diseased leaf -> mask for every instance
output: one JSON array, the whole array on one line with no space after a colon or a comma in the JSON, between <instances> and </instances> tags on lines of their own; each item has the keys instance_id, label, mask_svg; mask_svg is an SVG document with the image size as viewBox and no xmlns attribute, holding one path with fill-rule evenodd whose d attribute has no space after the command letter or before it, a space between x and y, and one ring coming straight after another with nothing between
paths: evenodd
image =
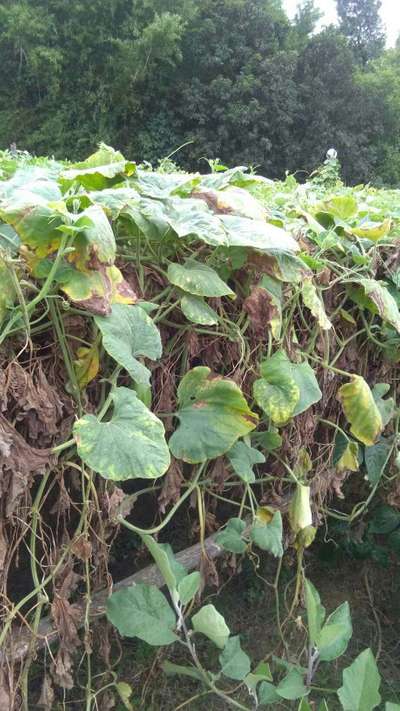
<instances>
[{"instance_id":1,"label":"diseased leaf","mask_svg":"<svg viewBox=\"0 0 400 711\"><path fill-rule=\"evenodd\" d=\"M218 324L218 315L202 298L188 294L183 296L181 299L180 304L182 311L186 318L191 322L205 326Z\"/></svg>"},{"instance_id":2,"label":"diseased leaf","mask_svg":"<svg viewBox=\"0 0 400 711\"><path fill-rule=\"evenodd\" d=\"M304 304L311 312L317 321L322 330L328 330L332 328L332 324L326 314L324 305L322 300L319 296L316 288L312 280L307 278L303 280L302 289L302 296Z\"/></svg>"},{"instance_id":3,"label":"diseased leaf","mask_svg":"<svg viewBox=\"0 0 400 711\"><path fill-rule=\"evenodd\" d=\"M375 242L380 240L388 235L391 229L391 220L392 219L388 218L381 222L365 221L357 227L352 227L352 233L360 238L368 239Z\"/></svg>"},{"instance_id":4,"label":"diseased leaf","mask_svg":"<svg viewBox=\"0 0 400 711\"><path fill-rule=\"evenodd\" d=\"M169 451L164 437L164 425L137 397L134 391L124 387L118 387L113 394L114 412L109 422L101 422L93 415L86 415L76 422L73 429L79 455L86 464L104 477L115 480L121 480L135 478L158 478L167 471L170 461Z\"/></svg>"},{"instance_id":5,"label":"diseased leaf","mask_svg":"<svg viewBox=\"0 0 400 711\"><path fill-rule=\"evenodd\" d=\"M190 259L185 262L185 264L171 263L168 267L168 278L170 282L184 291L196 296L205 297L219 297L228 295L235 297L234 293L228 286L219 276L215 270L200 262Z\"/></svg>"},{"instance_id":6,"label":"diseased leaf","mask_svg":"<svg viewBox=\"0 0 400 711\"><path fill-rule=\"evenodd\" d=\"M343 685L338 691L338 695L344 711L371 711L377 707L381 701L381 697L379 691L381 680L374 656L369 648L359 654L352 664L343 671Z\"/></svg>"},{"instance_id":7,"label":"diseased leaf","mask_svg":"<svg viewBox=\"0 0 400 711\"><path fill-rule=\"evenodd\" d=\"M98 345L95 341L91 347L80 347L77 351L77 358L74 362L74 366L77 380L80 389L83 390L98 374L100 365Z\"/></svg>"},{"instance_id":8,"label":"diseased leaf","mask_svg":"<svg viewBox=\"0 0 400 711\"><path fill-rule=\"evenodd\" d=\"M253 469L254 464L265 463L265 456L256 449L246 444L242 441L237 441L227 453L228 458L235 472L244 482L251 483L255 481L255 475Z\"/></svg>"},{"instance_id":9,"label":"diseased leaf","mask_svg":"<svg viewBox=\"0 0 400 711\"><path fill-rule=\"evenodd\" d=\"M379 314L383 320L389 322L400 334L400 313L395 300L386 287L385 283L370 279L363 279L358 281L364 290L367 297L372 300L377 309Z\"/></svg>"},{"instance_id":10,"label":"diseased leaf","mask_svg":"<svg viewBox=\"0 0 400 711\"><path fill-rule=\"evenodd\" d=\"M114 592L107 600L106 611L108 620L117 628L121 635L129 637L136 637L154 646L164 646L176 641L177 637L174 631L176 624L175 614L164 596L156 586L139 583L133 586Z\"/></svg>"},{"instance_id":11,"label":"diseased leaf","mask_svg":"<svg viewBox=\"0 0 400 711\"><path fill-rule=\"evenodd\" d=\"M335 445L333 453L333 463L339 472L344 471L350 471L354 472L359 470L359 447L358 443L345 437L338 431L335 438Z\"/></svg>"},{"instance_id":12,"label":"diseased leaf","mask_svg":"<svg viewBox=\"0 0 400 711\"><path fill-rule=\"evenodd\" d=\"M291 417L301 413L320 400L322 395L312 369L308 363L292 363L284 351L278 351L270 358L260 364L261 378L255 381L253 388L254 396L260 407L274 420L275 424L283 424Z\"/></svg>"},{"instance_id":13,"label":"diseased leaf","mask_svg":"<svg viewBox=\"0 0 400 711\"><path fill-rule=\"evenodd\" d=\"M223 617L211 603L202 607L192 618L192 624L195 631L203 634L209 638L218 648L222 649L224 648L230 634L230 631Z\"/></svg>"},{"instance_id":14,"label":"diseased leaf","mask_svg":"<svg viewBox=\"0 0 400 711\"><path fill-rule=\"evenodd\" d=\"M239 387L231 380L217 376L212 376L209 368L200 366L188 372L182 379L178 388L179 409L177 413L180 423L170 439L169 444L172 454L177 458L188 462L195 463L214 458L227 452L238 438L247 434L257 426L258 416L251 412Z\"/></svg>"},{"instance_id":15,"label":"diseased leaf","mask_svg":"<svg viewBox=\"0 0 400 711\"><path fill-rule=\"evenodd\" d=\"M250 659L246 653L242 650L239 636L235 636L228 639L222 653L219 656L219 661L222 673L227 677L235 680L242 681L250 671Z\"/></svg>"},{"instance_id":16,"label":"diseased leaf","mask_svg":"<svg viewBox=\"0 0 400 711\"><path fill-rule=\"evenodd\" d=\"M113 304L111 315L105 317L95 316L95 322L102 334L104 348L118 364L125 368L134 381L142 385L150 385L150 371L137 358L145 356L153 360L161 358L162 348L160 335L150 316L138 305Z\"/></svg>"},{"instance_id":17,"label":"diseased leaf","mask_svg":"<svg viewBox=\"0 0 400 711\"><path fill-rule=\"evenodd\" d=\"M351 382L341 386L338 392L338 398L341 403L345 415L351 426L350 430L353 435L367 446L372 446L377 440L383 429L383 424L381 415L368 385L362 376L356 375L350 375Z\"/></svg>"}]
</instances>

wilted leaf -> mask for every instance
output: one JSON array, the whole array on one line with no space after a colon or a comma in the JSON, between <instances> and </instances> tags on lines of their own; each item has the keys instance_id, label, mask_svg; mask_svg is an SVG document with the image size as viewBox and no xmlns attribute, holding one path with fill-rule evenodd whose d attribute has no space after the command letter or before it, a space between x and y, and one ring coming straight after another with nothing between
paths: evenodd
<instances>
[{"instance_id":1,"label":"wilted leaf","mask_svg":"<svg viewBox=\"0 0 400 711\"><path fill-rule=\"evenodd\" d=\"M231 380L217 376L212 376L209 368L200 366L188 372L182 379L178 388L179 411L176 413L181 423L170 439L169 444L172 453L176 458L193 463L199 462L217 457L227 452L238 438L247 434L257 426L258 416L251 412L239 387Z\"/></svg>"},{"instance_id":2,"label":"wilted leaf","mask_svg":"<svg viewBox=\"0 0 400 711\"><path fill-rule=\"evenodd\" d=\"M373 303L376 307L379 314L383 320L389 322L400 334L400 313L397 304L395 300L386 287L385 283L370 279L362 279L357 282L362 286L366 295Z\"/></svg>"},{"instance_id":3,"label":"wilted leaf","mask_svg":"<svg viewBox=\"0 0 400 711\"><path fill-rule=\"evenodd\" d=\"M213 641L218 648L222 649L224 648L230 634L230 630L226 624L224 618L211 603L202 607L192 618L192 624L195 631L203 634Z\"/></svg>"},{"instance_id":4,"label":"wilted leaf","mask_svg":"<svg viewBox=\"0 0 400 711\"><path fill-rule=\"evenodd\" d=\"M164 596L156 586L139 583L133 586L115 592L107 599L106 612L108 620L117 628L121 635L129 637L136 637L154 646L167 645L177 640L174 630L176 623L175 614Z\"/></svg>"},{"instance_id":5,"label":"wilted leaf","mask_svg":"<svg viewBox=\"0 0 400 711\"><path fill-rule=\"evenodd\" d=\"M124 387L118 387L113 394L114 411L112 418L107 422L101 422L93 415L86 415L76 422L73 430L79 455L87 465L106 478L121 480L133 478L156 478L162 476L168 468L170 461L169 451L164 438L164 427L160 420L138 399L134 391Z\"/></svg>"},{"instance_id":6,"label":"wilted leaf","mask_svg":"<svg viewBox=\"0 0 400 711\"><path fill-rule=\"evenodd\" d=\"M359 447L358 443L345 437L339 432L335 438L335 445L333 453L333 463L339 472L346 471L350 471L354 472L359 470Z\"/></svg>"},{"instance_id":7,"label":"wilted leaf","mask_svg":"<svg viewBox=\"0 0 400 711\"><path fill-rule=\"evenodd\" d=\"M350 430L353 435L367 446L372 446L377 440L383 429L383 424L381 415L378 409L370 389L363 377L358 375L350 375L351 382L341 386L338 392L338 398L342 405L344 413L351 426Z\"/></svg>"},{"instance_id":8,"label":"wilted leaf","mask_svg":"<svg viewBox=\"0 0 400 711\"><path fill-rule=\"evenodd\" d=\"M102 334L103 345L105 349L119 365L125 368L134 381L143 385L149 385L150 379L150 371L137 358L144 356L156 360L161 357L162 349L160 334L150 317L140 306L136 306L120 304L114 304L111 313L108 317L95 316L95 321Z\"/></svg>"},{"instance_id":9,"label":"wilted leaf","mask_svg":"<svg viewBox=\"0 0 400 711\"><path fill-rule=\"evenodd\" d=\"M80 389L82 390L95 378L99 371L99 352L97 343L96 342L90 347L80 347L77 351L77 358L74 362L74 366L77 380Z\"/></svg>"},{"instance_id":10,"label":"wilted leaf","mask_svg":"<svg viewBox=\"0 0 400 711\"><path fill-rule=\"evenodd\" d=\"M392 219L388 218L381 222L366 221L361 223L358 227L352 227L352 233L360 238L364 238L373 241L377 241L388 235L390 231L391 227L391 220Z\"/></svg>"},{"instance_id":11,"label":"wilted leaf","mask_svg":"<svg viewBox=\"0 0 400 711\"><path fill-rule=\"evenodd\" d=\"M316 288L312 280L313 279L304 279L302 286L302 295L304 304L311 312L316 319L321 329L326 330L332 329L332 324L326 314L324 305L322 300L319 296Z\"/></svg>"},{"instance_id":12,"label":"wilted leaf","mask_svg":"<svg viewBox=\"0 0 400 711\"><path fill-rule=\"evenodd\" d=\"M289 508L289 518L292 531L296 534L312 525L312 514L310 500L310 487L299 483L296 486Z\"/></svg>"}]
</instances>

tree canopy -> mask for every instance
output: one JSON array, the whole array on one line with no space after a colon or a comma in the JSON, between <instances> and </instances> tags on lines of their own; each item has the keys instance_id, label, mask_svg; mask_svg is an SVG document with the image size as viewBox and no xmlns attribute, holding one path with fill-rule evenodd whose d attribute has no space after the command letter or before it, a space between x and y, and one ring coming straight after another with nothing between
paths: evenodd
<instances>
[{"instance_id":1,"label":"tree canopy","mask_svg":"<svg viewBox=\"0 0 400 711\"><path fill-rule=\"evenodd\" d=\"M286 170L312 170L332 144L338 150L347 180L399 183L400 177L392 152L398 150L400 125L398 101L400 49L384 51L384 36L379 17L380 0L337 0L339 25L316 31L320 15L312 0L303 0L292 23L284 11L281 0L173 0L69 0L7 0L0 5L0 55L2 70L0 77L0 144L3 148L15 142L21 150L79 159L101 141L115 145L139 161L155 162L183 145L173 158L185 168L198 169L201 158L219 159L228 164L258 165L258 170L271 177L282 177Z\"/></svg>"}]
</instances>

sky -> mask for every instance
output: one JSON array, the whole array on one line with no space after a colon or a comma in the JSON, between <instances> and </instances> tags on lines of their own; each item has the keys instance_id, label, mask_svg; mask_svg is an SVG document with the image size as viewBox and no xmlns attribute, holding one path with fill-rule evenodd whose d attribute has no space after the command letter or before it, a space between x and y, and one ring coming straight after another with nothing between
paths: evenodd
<instances>
[{"instance_id":1,"label":"sky","mask_svg":"<svg viewBox=\"0 0 400 711\"><path fill-rule=\"evenodd\" d=\"M382 0L382 5L381 14L383 22L386 28L388 46L394 46L397 38L400 33L400 0ZM321 25L329 24L335 21L336 17L336 5L335 0L315 0L315 4L326 14L321 22ZM290 17L294 17L299 0L282 0Z\"/></svg>"}]
</instances>

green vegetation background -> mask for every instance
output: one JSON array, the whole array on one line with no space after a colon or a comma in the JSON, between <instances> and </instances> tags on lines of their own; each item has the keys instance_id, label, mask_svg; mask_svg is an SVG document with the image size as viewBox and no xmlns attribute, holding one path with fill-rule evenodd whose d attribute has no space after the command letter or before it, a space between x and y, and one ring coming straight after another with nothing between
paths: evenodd
<instances>
[{"instance_id":1,"label":"green vegetation background","mask_svg":"<svg viewBox=\"0 0 400 711\"><path fill-rule=\"evenodd\" d=\"M0 145L4 148L14 143L22 150L78 160L91 151L100 140L113 144L135 159L154 162L188 141L176 160L186 169L198 169L200 157L219 158L230 165L258 165L258 171L272 177L283 177L285 170L309 171L321 162L330 145L338 149L347 182L400 183L400 47L384 51L385 39L379 20L379 0L337 0L339 24L315 33L319 17L312 0L303 1L292 24L277 0L5 0L0 3Z\"/></svg>"}]
</instances>

